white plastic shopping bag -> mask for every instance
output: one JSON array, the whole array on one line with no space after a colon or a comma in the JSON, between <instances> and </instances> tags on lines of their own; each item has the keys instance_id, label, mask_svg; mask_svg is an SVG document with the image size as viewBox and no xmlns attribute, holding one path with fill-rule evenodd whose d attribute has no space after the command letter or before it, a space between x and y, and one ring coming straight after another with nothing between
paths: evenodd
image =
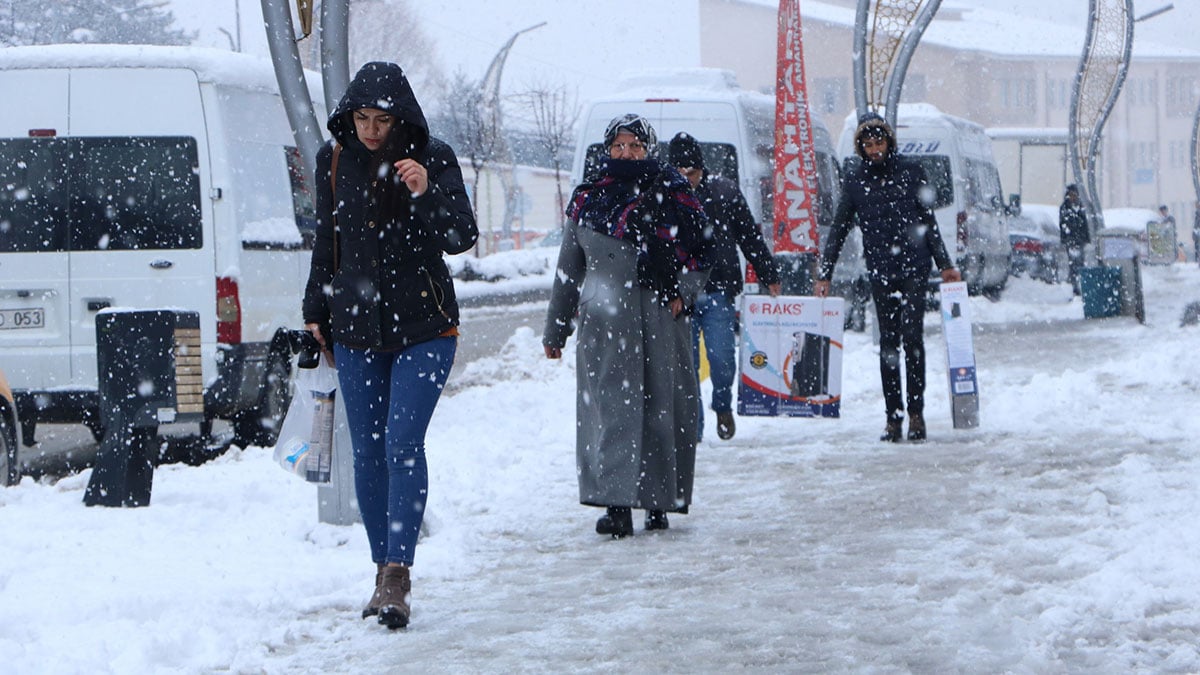
<instances>
[{"instance_id":1,"label":"white plastic shopping bag","mask_svg":"<svg viewBox=\"0 0 1200 675\"><path fill-rule=\"evenodd\" d=\"M274 453L275 460L286 470L312 483L329 483L331 478L334 405L337 383L337 371L322 355L316 368L296 368L293 398L281 427Z\"/></svg>"}]
</instances>

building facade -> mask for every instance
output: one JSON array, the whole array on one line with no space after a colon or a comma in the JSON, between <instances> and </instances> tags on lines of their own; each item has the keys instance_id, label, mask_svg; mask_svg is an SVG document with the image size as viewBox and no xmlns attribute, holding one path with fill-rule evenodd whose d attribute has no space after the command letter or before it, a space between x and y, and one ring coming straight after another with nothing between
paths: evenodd
<instances>
[{"instance_id":1,"label":"building facade","mask_svg":"<svg viewBox=\"0 0 1200 675\"><path fill-rule=\"evenodd\" d=\"M1076 29L999 13L963 8L946 1L926 31L908 69L901 101L928 102L949 113L970 119L993 131L1005 192L1021 194L1026 203L1059 203L1066 184L1074 180L1066 164L1066 139L1073 82L1083 48L1086 25ZM1181 224L1190 224L1196 197L1192 180L1191 153L1192 131L1200 95L1200 54L1138 41L1135 28L1133 56L1122 92L1105 126L1097 182L1102 207L1152 207L1165 203ZM778 1L772 0L700 0L701 65L734 70L742 87L766 91L774 90ZM852 42L856 0L802 0L801 5L806 78L812 109L836 135L855 106L852 79ZM1039 138L1043 144L1021 146L1022 139ZM1154 20L1171 20L1170 13Z\"/></svg>"}]
</instances>

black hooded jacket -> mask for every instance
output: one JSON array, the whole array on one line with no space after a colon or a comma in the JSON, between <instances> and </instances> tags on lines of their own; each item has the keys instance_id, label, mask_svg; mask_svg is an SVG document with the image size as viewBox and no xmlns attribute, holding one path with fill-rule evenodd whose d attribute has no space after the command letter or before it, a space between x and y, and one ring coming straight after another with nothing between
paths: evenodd
<instances>
[{"instance_id":1,"label":"black hooded jacket","mask_svg":"<svg viewBox=\"0 0 1200 675\"><path fill-rule=\"evenodd\" d=\"M712 271L705 289L707 294L722 293L732 300L743 291L743 274L738 252L739 247L753 267L761 285L765 286L780 283L780 275L746 201L736 183L726 178L712 175L705 170L702 179L695 191L709 221L704 235L711 240Z\"/></svg>"},{"instance_id":2,"label":"black hooded jacket","mask_svg":"<svg viewBox=\"0 0 1200 675\"><path fill-rule=\"evenodd\" d=\"M934 213L921 199L921 191L927 188L927 179L923 168L917 163L897 154L894 135L881 117L871 114L863 116L855 135L855 146L862 160L844 174L836 214L821 259L819 278L826 281L831 279L838 256L851 227L857 223L861 230L866 263L871 279L879 281L896 281L904 279L924 279L929 276L932 260L941 271L953 267L938 227ZM860 141L866 132L882 134L888 144L888 155L882 163L874 164L862 154Z\"/></svg>"},{"instance_id":3,"label":"black hooded jacket","mask_svg":"<svg viewBox=\"0 0 1200 675\"><path fill-rule=\"evenodd\" d=\"M334 139L317 153L317 231L303 307L304 322L321 324L323 335L348 347L393 350L434 338L458 325L459 313L451 277L442 257L444 253L457 254L472 248L478 232L455 154L447 144L429 135L426 119L400 66L375 61L362 66L326 124ZM352 112L364 108L386 110L396 117L390 140L403 139L401 156L414 158L428 170L428 190L414 198L386 161L387 173L379 178L379 160L357 139ZM330 178L334 141L341 146L336 175L336 211Z\"/></svg>"}]
</instances>

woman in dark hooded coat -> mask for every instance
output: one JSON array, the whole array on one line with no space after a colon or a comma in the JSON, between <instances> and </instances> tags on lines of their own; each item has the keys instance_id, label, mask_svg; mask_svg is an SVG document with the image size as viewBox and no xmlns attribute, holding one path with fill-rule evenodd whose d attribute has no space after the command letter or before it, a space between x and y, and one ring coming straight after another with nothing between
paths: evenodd
<instances>
[{"instance_id":1,"label":"woman in dark hooded coat","mask_svg":"<svg viewBox=\"0 0 1200 675\"><path fill-rule=\"evenodd\" d=\"M456 350L459 316L452 280L442 255L465 252L476 243L477 229L455 154L447 144L430 136L425 117L400 66L373 61L361 67L327 122L334 141L320 150L317 157L317 233L303 306L306 327L335 358L353 447L356 497L377 568L375 592L363 612L390 628L404 627L409 621L409 572L427 498L428 478L424 444L426 430L452 364Z\"/></svg>"},{"instance_id":2,"label":"woman in dark hooded coat","mask_svg":"<svg viewBox=\"0 0 1200 675\"><path fill-rule=\"evenodd\" d=\"M657 162L655 131L645 119L631 113L611 121L604 139L608 156L600 163L599 171L576 189L569 206L543 338L544 352L549 359L561 358L563 346L577 324L577 468L581 504L607 507L596 525L597 533L620 538L633 533L631 508L647 509L646 529L667 529L667 512L686 512L691 499L698 426L698 387L693 364L690 326L686 312L707 280L707 251L703 251L704 212L685 179L672 167Z\"/></svg>"}]
</instances>

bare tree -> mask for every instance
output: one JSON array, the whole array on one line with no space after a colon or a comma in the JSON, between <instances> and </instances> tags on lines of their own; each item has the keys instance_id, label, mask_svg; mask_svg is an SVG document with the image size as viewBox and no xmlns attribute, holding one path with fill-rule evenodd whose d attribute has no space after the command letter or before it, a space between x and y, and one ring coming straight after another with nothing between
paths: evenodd
<instances>
[{"instance_id":1,"label":"bare tree","mask_svg":"<svg viewBox=\"0 0 1200 675\"><path fill-rule=\"evenodd\" d=\"M575 128L581 111L577 91L569 92L565 83L553 84L539 81L517 96L528 119L532 124L534 135L550 156L551 165L555 172L558 226L564 223L565 198L562 181L564 151L572 146Z\"/></svg>"},{"instance_id":2,"label":"bare tree","mask_svg":"<svg viewBox=\"0 0 1200 675\"><path fill-rule=\"evenodd\" d=\"M363 63L379 60L397 63L403 68L424 107L426 98L435 98L444 85L444 77L434 42L422 28L409 0L354 0L350 5L349 34L349 59L351 74ZM307 49L302 50L301 58L306 67L319 71L319 41L311 38ZM320 17L320 4L318 0L314 15ZM433 91L427 96L421 95Z\"/></svg>"},{"instance_id":3,"label":"bare tree","mask_svg":"<svg viewBox=\"0 0 1200 675\"><path fill-rule=\"evenodd\" d=\"M459 158L467 158L473 170L472 187L472 205L478 211L478 187L482 171L494 157L501 144L501 133L496 116L489 115L483 100L484 95L478 83L470 79L461 71L456 71L443 96L440 107L444 138L454 147Z\"/></svg>"},{"instance_id":4,"label":"bare tree","mask_svg":"<svg viewBox=\"0 0 1200 675\"><path fill-rule=\"evenodd\" d=\"M48 3L43 0L9 0L0 5L0 47L49 44L80 43L186 45L195 39L195 34L175 28L175 17L169 10L162 8L169 3L144 0L129 0L118 3L105 0L58 0Z\"/></svg>"}]
</instances>

